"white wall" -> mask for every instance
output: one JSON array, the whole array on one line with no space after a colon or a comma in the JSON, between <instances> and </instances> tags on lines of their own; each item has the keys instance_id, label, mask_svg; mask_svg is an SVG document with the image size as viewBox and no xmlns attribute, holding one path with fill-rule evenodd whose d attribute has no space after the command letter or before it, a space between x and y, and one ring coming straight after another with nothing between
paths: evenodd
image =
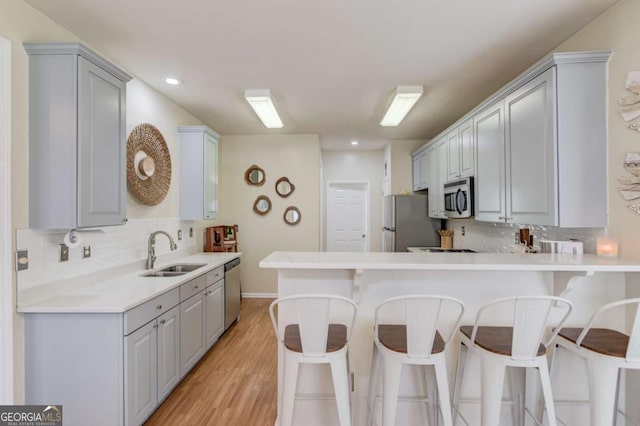
<instances>
[{"instance_id":1,"label":"white wall","mask_svg":"<svg viewBox=\"0 0 640 426\"><path fill-rule=\"evenodd\" d=\"M392 140L390 143L390 152L391 162L390 166L391 174L391 194L395 195L407 191L411 193L413 184L412 173L412 160L411 153L427 142L426 140Z\"/></svg>"},{"instance_id":2,"label":"white wall","mask_svg":"<svg viewBox=\"0 0 640 426\"><path fill-rule=\"evenodd\" d=\"M12 226L14 231L28 227L28 58L22 46L22 42L74 42L81 41L77 37L22 1L0 0L0 35L12 42ZM141 122L148 122L159 128L168 143L174 164L173 177L177 176L176 138L175 129L177 125L201 124L198 120L166 98L139 81L134 80L128 83L127 104L127 132ZM151 208L143 206L129 196L127 206L129 219L154 217L159 218L177 216L177 180L174 179L167 199L157 207ZM22 403L24 399L24 326L21 315L15 313L14 318L15 325L14 346L15 403ZM94 257L95 262L99 264L99 257ZM17 249L14 242L12 250ZM16 278L14 271L14 283Z\"/></svg>"},{"instance_id":3,"label":"white wall","mask_svg":"<svg viewBox=\"0 0 640 426\"><path fill-rule=\"evenodd\" d=\"M318 135L283 135L253 136L223 136L220 141L219 212L217 221L199 221L197 232L200 239L205 227L216 224L239 225L238 237L239 251L243 252L241 273L242 293L275 294L277 290L276 271L260 269L258 265L261 260L273 251L319 251L320 147ZM264 186L251 186L244 182L244 172L254 164L262 168L267 176ZM280 197L275 190L276 179L285 176L295 185L295 191L287 198ZM260 195L266 195L272 201L272 209L267 215L259 216L253 210L254 200ZM302 218L298 225L293 226L283 223L283 213L287 206L296 206L300 209Z\"/></svg>"},{"instance_id":4,"label":"white wall","mask_svg":"<svg viewBox=\"0 0 640 426\"><path fill-rule=\"evenodd\" d=\"M618 176L631 176L622 166L626 152L640 152L640 133L630 130L619 115L617 102L619 98L633 95L624 88L627 72L640 70L640 32L638 24L640 20L640 2L636 0L622 0L554 50L569 51L611 49L614 53L609 63L608 78L608 200L610 234L618 238L620 243L619 249L621 257L640 258L640 216L630 210L618 192ZM640 373L629 369L627 373L626 402L626 410L636 424L640 418L640 409L637 405L637 396L640 391ZM632 278L627 284L627 297L638 297L640 280L637 274L626 274ZM629 330L632 323L627 317Z\"/></svg>"},{"instance_id":5,"label":"white wall","mask_svg":"<svg viewBox=\"0 0 640 426\"><path fill-rule=\"evenodd\" d=\"M369 220L370 228L369 232L371 247L371 251L381 251L382 219L382 183L384 171L384 150L365 150L357 151L322 151L323 179L322 197L323 201L322 221L323 225L322 240L322 247L326 246L326 213L324 200L326 200L326 185L328 181L351 180L357 180L368 181L370 185L370 210L371 214Z\"/></svg>"},{"instance_id":6,"label":"white wall","mask_svg":"<svg viewBox=\"0 0 640 426\"><path fill-rule=\"evenodd\" d=\"M168 146L171 158L172 172L171 184L166 197L162 202L155 206L147 206L137 201L130 191L127 195L127 214L128 218L175 217L179 216L178 194L179 160L177 126L196 125L201 125L202 123L186 111L161 94L152 89L140 80L134 79L127 83L127 104L126 131L127 135L138 125L144 123L153 124L162 134Z\"/></svg>"},{"instance_id":7,"label":"white wall","mask_svg":"<svg viewBox=\"0 0 640 426\"><path fill-rule=\"evenodd\" d=\"M626 152L640 152L640 133L629 129L618 113L619 108L617 104L618 98L631 96L633 94L624 88L627 72L640 69L640 32L638 25L640 21L640 2L636 0L622 0L602 15L555 49L555 51L573 51L610 49L614 52L609 63L608 76L608 179L609 228L612 235L620 238L620 255L626 257L640 258L640 216L627 208L626 203L618 192L618 176L629 176L622 166Z\"/></svg>"}]
</instances>

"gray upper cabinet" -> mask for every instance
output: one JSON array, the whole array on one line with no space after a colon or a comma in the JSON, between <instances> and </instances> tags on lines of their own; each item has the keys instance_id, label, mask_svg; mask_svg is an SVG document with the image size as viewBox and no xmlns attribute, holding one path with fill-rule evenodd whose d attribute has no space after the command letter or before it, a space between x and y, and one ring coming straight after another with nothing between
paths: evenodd
<instances>
[{"instance_id":1,"label":"gray upper cabinet","mask_svg":"<svg viewBox=\"0 0 640 426\"><path fill-rule=\"evenodd\" d=\"M606 65L611 52L586 52L581 53L555 54L531 69L502 91L502 96L494 96L494 104L475 114L476 162L475 200L477 220L565 227L607 227L606 176Z\"/></svg>"},{"instance_id":2,"label":"gray upper cabinet","mask_svg":"<svg viewBox=\"0 0 640 426\"><path fill-rule=\"evenodd\" d=\"M446 139L448 146L445 178L451 181L463 176L475 176L474 219L482 221L503 222L572 228L591 227L598 228L607 226L606 75L610 51L555 53L544 58L491 96L427 144ZM440 155L437 166L442 167Z\"/></svg>"},{"instance_id":3,"label":"gray upper cabinet","mask_svg":"<svg viewBox=\"0 0 640 426\"><path fill-rule=\"evenodd\" d=\"M219 135L206 126L183 126L178 128L179 146L180 181L179 185L180 207L180 219L187 220L216 219L218 204L218 145Z\"/></svg>"},{"instance_id":4,"label":"gray upper cabinet","mask_svg":"<svg viewBox=\"0 0 640 426\"><path fill-rule=\"evenodd\" d=\"M25 43L24 47L29 56L29 223L31 228L50 229L65 229L120 225L125 222L126 208L126 142L125 127L126 83L132 77L78 43Z\"/></svg>"}]
</instances>

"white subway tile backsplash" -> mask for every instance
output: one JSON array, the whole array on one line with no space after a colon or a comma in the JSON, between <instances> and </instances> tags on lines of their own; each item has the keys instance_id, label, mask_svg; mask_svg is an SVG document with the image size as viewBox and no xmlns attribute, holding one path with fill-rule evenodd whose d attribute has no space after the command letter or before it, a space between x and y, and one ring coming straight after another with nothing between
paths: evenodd
<instances>
[{"instance_id":1,"label":"white subway tile backsplash","mask_svg":"<svg viewBox=\"0 0 640 426\"><path fill-rule=\"evenodd\" d=\"M530 234L534 236L534 247L539 246L540 239L553 240L567 240L574 239L584 242L584 253L596 254L596 238L605 234L605 229L599 228L564 228L522 224L511 224L482 222L471 219L454 219L448 221L447 229L454 230L453 240L454 248L465 248L488 253L494 252L507 253L512 251L515 241L515 233L522 228L530 228ZM461 235L463 225L465 229L465 236Z\"/></svg>"},{"instance_id":2,"label":"white subway tile backsplash","mask_svg":"<svg viewBox=\"0 0 640 426\"><path fill-rule=\"evenodd\" d=\"M196 237L189 237L189 228L194 226L194 221L181 221L178 217L166 218L130 219L126 225L100 228L105 234L82 237L84 242L78 247L69 249L69 261L59 262L59 246L68 230L47 230L21 229L17 231L16 242L18 249L27 249L29 253L29 268L17 274L18 291L22 291L49 283L65 280L129 264L146 259L148 238L151 232L162 229L172 235L178 247L178 251L194 251L196 247ZM156 239L156 256L170 253L169 243L165 236L159 235ZM91 258L82 258L83 245L91 245ZM183 239L178 242L177 233L178 229L182 229Z\"/></svg>"}]
</instances>

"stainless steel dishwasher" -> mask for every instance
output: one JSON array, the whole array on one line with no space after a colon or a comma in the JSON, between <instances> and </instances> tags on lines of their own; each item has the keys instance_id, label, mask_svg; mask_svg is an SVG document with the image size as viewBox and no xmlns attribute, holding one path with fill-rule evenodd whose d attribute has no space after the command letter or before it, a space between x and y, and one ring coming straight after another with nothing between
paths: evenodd
<instances>
[{"instance_id":1,"label":"stainless steel dishwasher","mask_svg":"<svg viewBox=\"0 0 640 426\"><path fill-rule=\"evenodd\" d=\"M225 264L224 292L225 302L225 330L235 321L239 319L241 298L240 275L240 258L237 258Z\"/></svg>"}]
</instances>

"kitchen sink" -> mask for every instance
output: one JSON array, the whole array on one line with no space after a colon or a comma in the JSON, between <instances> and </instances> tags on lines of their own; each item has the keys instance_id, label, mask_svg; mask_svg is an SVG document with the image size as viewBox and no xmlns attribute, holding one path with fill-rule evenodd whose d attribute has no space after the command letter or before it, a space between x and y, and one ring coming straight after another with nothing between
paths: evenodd
<instances>
[{"instance_id":1,"label":"kitchen sink","mask_svg":"<svg viewBox=\"0 0 640 426\"><path fill-rule=\"evenodd\" d=\"M206 265L207 264L174 264L176 265L172 265L159 269L160 272L180 272L184 273L191 272L202 267Z\"/></svg>"},{"instance_id":2,"label":"kitchen sink","mask_svg":"<svg viewBox=\"0 0 640 426\"><path fill-rule=\"evenodd\" d=\"M143 277L171 277L180 276L193 271L206 265L207 264L176 264L174 265L167 266L156 271L149 272L141 275Z\"/></svg>"},{"instance_id":3,"label":"kitchen sink","mask_svg":"<svg viewBox=\"0 0 640 426\"><path fill-rule=\"evenodd\" d=\"M187 271L154 271L152 272L147 273L140 275L143 277L172 277L179 276L183 275L187 273Z\"/></svg>"}]
</instances>

